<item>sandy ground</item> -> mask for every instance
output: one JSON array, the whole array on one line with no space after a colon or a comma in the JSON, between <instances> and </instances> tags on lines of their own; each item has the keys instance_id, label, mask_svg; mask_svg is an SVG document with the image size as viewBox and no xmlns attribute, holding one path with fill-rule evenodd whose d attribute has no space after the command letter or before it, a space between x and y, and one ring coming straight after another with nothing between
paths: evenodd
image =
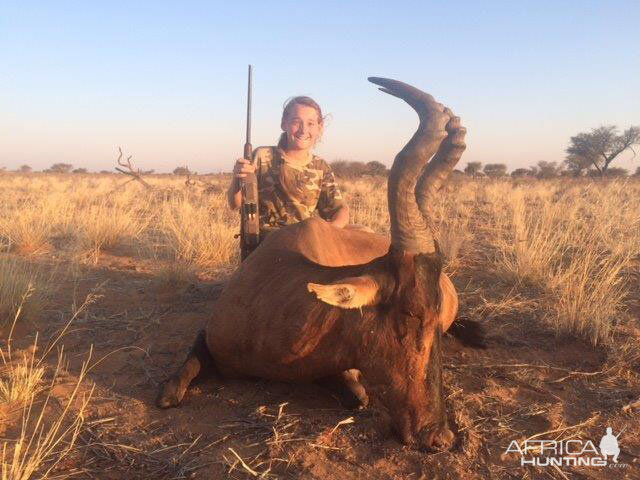
<instances>
[{"instance_id":1,"label":"sandy ground","mask_svg":"<svg viewBox=\"0 0 640 480\"><path fill-rule=\"evenodd\" d=\"M68 293L48 306L39 319L19 325L15 347L28 345L38 329L43 343L54 336L69 316L69 292L80 301L99 283L101 297L73 325L63 342L69 357L68 373L56 388L55 395L64 398L91 344L94 348L93 359L102 359L88 375L97 386L77 449L57 469L56 474L73 473L75 478L116 479L242 478L377 479L593 479L640 478L640 405L631 406L640 399L640 386L636 380L640 362L635 356L612 363L605 351L574 338L558 336L525 318L495 315L485 321L488 348L482 350L465 347L454 338L446 337L444 378L450 419L458 440L451 452L428 454L401 445L391 431L385 409L374 399L369 409L355 411L344 408L332 392L316 385L284 384L260 380L232 381L216 378L203 379L188 392L182 407L163 411L153 405L159 385L184 358L196 334L208 319L220 281L204 281L172 287L160 284L149 265L129 257L103 254L96 266L83 267L78 276L60 279L60 289ZM530 438L590 440L597 446L608 425L616 434L625 428L619 439L621 450L617 466L595 467L522 467L518 453L504 453L511 442ZM620 328L616 341L640 345L640 332L637 321ZM17 421L16 413L6 412L2 436L10 438ZM54 418L63 401L50 407L49 418ZM464 279L453 277L458 288L464 290ZM625 375L625 368L637 375Z\"/></svg>"}]
</instances>

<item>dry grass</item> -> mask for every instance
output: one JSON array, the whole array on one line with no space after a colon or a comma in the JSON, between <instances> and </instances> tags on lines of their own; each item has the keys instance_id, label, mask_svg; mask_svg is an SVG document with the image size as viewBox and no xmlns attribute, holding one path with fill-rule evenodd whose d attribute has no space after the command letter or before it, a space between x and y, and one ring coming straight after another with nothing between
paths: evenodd
<instances>
[{"instance_id":1,"label":"dry grass","mask_svg":"<svg viewBox=\"0 0 640 480\"><path fill-rule=\"evenodd\" d=\"M57 214L50 206L44 197L29 203L26 209L23 205L15 204L13 211L5 211L0 218L0 233L1 243L4 248L22 253L41 253L50 249L49 241L53 234L53 225L47 219Z\"/></svg>"},{"instance_id":2,"label":"dry grass","mask_svg":"<svg viewBox=\"0 0 640 480\"><path fill-rule=\"evenodd\" d=\"M637 408L637 366L640 359L637 338L626 323L639 306L634 294L640 284L640 182L527 182L464 180L448 185L432 209L437 221L439 242L460 295L463 315L490 323L498 358L449 359L444 374L464 452L439 456L443 468L456 464L459 471L472 471L471 465L489 464L503 472L510 467L485 456L485 448L566 425L577 425L594 414L572 409L568 418L559 391L542 397L547 385L575 386L630 412ZM104 328L107 337L121 318L127 318L134 336L161 323L148 323L156 309L136 316L138 288L146 290L147 272L167 283L219 279L237 266L238 214L228 211L223 193L203 194L200 188L185 188L181 178L153 177L148 180L170 194L151 192L134 182L118 189L125 179L112 176L1 175L0 180L0 307L4 319L26 318L45 302L42 278L31 265L65 263L72 274L61 283L83 290L91 282L116 278L125 280L112 287L99 315L79 325L79 330ZM1 480L80 474L76 457L83 457L83 467L118 475L123 469L153 478L186 478L213 463L231 478L292 476L308 462L326 461L327 465L367 464L372 449L379 453L370 458L414 459L430 475L429 456L385 449L384 432L371 431L372 413L356 413L354 426L343 411L329 423L290 412L280 399L247 415L248 402L233 410L236 420L218 425L221 431L214 437L176 433L167 437L142 431L122 431L96 423L83 424L88 406L84 388L65 383L64 400L57 409L60 391L50 393L66 379L60 362L40 362L54 350L33 346L9 352L9 344L0 342L2 357L0 381L0 418L10 403L21 414L5 437ZM515 355L529 351L529 331L534 346L550 337L541 324L553 332L575 334L595 344L607 344L609 355L603 366L584 367L569 358L555 366L534 358L509 358L509 333L520 327L524 334L514 338L528 346ZM384 233L389 228L384 179L340 180L354 222ZM67 297L39 317L46 319L67 301ZM133 265L137 271L129 283L128 271L119 266ZM133 341L129 332L117 342ZM124 289L125 302L114 300ZM225 177L212 180L224 188ZM63 412L59 425L51 424ZM126 294L135 281L136 291ZM224 390L215 393L226 399Z\"/></svg>"},{"instance_id":3,"label":"dry grass","mask_svg":"<svg viewBox=\"0 0 640 480\"><path fill-rule=\"evenodd\" d=\"M38 355L38 335L28 348L17 353L12 350L13 333L24 305L32 293L30 288L23 295L4 345L0 349L0 408L0 420L5 424L12 411L20 413L17 424L21 426L16 434L2 440L0 459L0 480L28 480L33 478L46 479L64 458L71 453L84 423L84 416L93 392L93 386L86 391L84 384L90 367L91 353L83 363L73 385L69 388L60 410L60 398L54 398L53 393L64 371L63 366L66 361L62 346L58 351L57 362L53 368L47 367L45 360L61 340L70 324L93 300L89 296L52 342ZM70 476L65 474L58 479Z\"/></svg>"},{"instance_id":4,"label":"dry grass","mask_svg":"<svg viewBox=\"0 0 640 480\"><path fill-rule=\"evenodd\" d=\"M111 205L103 201L97 204L88 205L77 219L73 227L77 233L78 248L82 251L88 250L98 255L102 249L112 249L118 246L134 243L140 234L145 230L150 219L143 216L144 211L139 211L135 205L121 206Z\"/></svg>"},{"instance_id":5,"label":"dry grass","mask_svg":"<svg viewBox=\"0 0 640 480\"><path fill-rule=\"evenodd\" d=\"M628 193L640 191L638 183L626 182L572 184L548 183L512 187L506 183L489 184L483 192L487 202L481 211L490 221L476 226L481 233L482 242L490 247L487 252L489 262L494 269L497 278L516 287L522 293L538 299L539 308L547 323L558 330L581 334L595 344L605 342L610 338L611 328L619 318L630 293L630 273L638 267L634 262L640 254L640 201L630 205Z\"/></svg>"},{"instance_id":6,"label":"dry grass","mask_svg":"<svg viewBox=\"0 0 640 480\"><path fill-rule=\"evenodd\" d=\"M6 326L15 316L20 308L23 317L31 318L39 312L49 292L46 279L39 269L23 259L4 255L0 253L0 328ZM24 292L28 292L26 298Z\"/></svg>"},{"instance_id":7,"label":"dry grass","mask_svg":"<svg viewBox=\"0 0 640 480\"><path fill-rule=\"evenodd\" d=\"M135 439L128 439L109 431L103 425L110 422L115 418L111 417L106 419L94 422L88 422L84 431L80 434L78 443L80 447L90 452L92 457L91 474L111 474L111 478L121 478L122 474L129 478L142 478L172 480L181 480L187 478L197 478L195 473L211 463L210 451L228 438L228 435L203 446L202 435L198 435L192 440L187 442L173 439L168 446L165 438L159 444L145 445L154 441ZM126 464L126 475L121 469Z\"/></svg>"},{"instance_id":8,"label":"dry grass","mask_svg":"<svg viewBox=\"0 0 640 480\"><path fill-rule=\"evenodd\" d=\"M231 270L238 262L237 241L234 237L238 230L238 215L226 208L224 197L220 194L202 199L179 198L166 201L159 207L157 228L154 235L160 239L159 248L167 254L172 265L180 265L189 270L197 270L215 274L217 272Z\"/></svg>"},{"instance_id":9,"label":"dry grass","mask_svg":"<svg viewBox=\"0 0 640 480\"><path fill-rule=\"evenodd\" d=\"M84 392L81 389L87 373L89 359L84 363L77 380L75 386L66 400L61 412L57 412L54 422L47 421L47 412L52 401L53 388L62 370L60 357L58 364L52 373L51 383L45 389L46 395L42 404L38 405L36 401L39 392L36 388L33 395L22 410L21 427L18 436L10 441L3 441L1 458L2 466L0 476L1 480L27 480L33 478L46 479L56 467L74 448L76 441L84 423L84 416L94 389ZM63 479L71 475L63 475Z\"/></svg>"},{"instance_id":10,"label":"dry grass","mask_svg":"<svg viewBox=\"0 0 640 480\"><path fill-rule=\"evenodd\" d=\"M238 215L227 210L224 194L218 193L200 195L198 189L184 187L184 180L171 178L149 180L163 192L172 192L172 195L158 195L156 191L150 191L135 182L119 188L123 182L117 177L75 177L48 175L32 176L6 175L0 178L0 249L26 254L35 254L55 251L72 254L74 260L96 262L102 251L116 251L124 247L133 256L156 258L160 263L167 262L174 268L213 275L230 269L238 262L234 236L238 228Z\"/></svg>"},{"instance_id":11,"label":"dry grass","mask_svg":"<svg viewBox=\"0 0 640 480\"><path fill-rule=\"evenodd\" d=\"M480 270L484 283L474 283L486 297L499 302L508 295L535 305L536 315L558 332L575 332L596 344L608 341L611 329L624 313L630 293L630 278L638 272L637 260L640 254L640 184L634 181L584 182L562 181L515 183L508 180L495 182L458 180L442 191L441 200L432 207L439 226L437 234L450 271L472 277ZM186 188L181 177L152 177L149 182L173 194L162 198L133 181L119 189L125 180L115 176L93 177L3 175L0 180L0 245L17 252L36 253L54 249L62 254L74 252L70 260L97 261L102 251L128 247L128 254L143 259L155 259L158 275L170 283L197 276L212 278L231 271L238 262L237 242L238 216L227 209L223 193L203 194L196 188ZM379 232L388 231L388 219L384 179L369 178L341 182L345 197L351 207L352 222L368 226ZM0 309L15 302L15 294L6 294L0 285ZM212 180L224 190L226 177ZM15 283L19 289L29 279L23 275L23 280ZM16 268L5 263L0 269Z\"/></svg>"}]
</instances>

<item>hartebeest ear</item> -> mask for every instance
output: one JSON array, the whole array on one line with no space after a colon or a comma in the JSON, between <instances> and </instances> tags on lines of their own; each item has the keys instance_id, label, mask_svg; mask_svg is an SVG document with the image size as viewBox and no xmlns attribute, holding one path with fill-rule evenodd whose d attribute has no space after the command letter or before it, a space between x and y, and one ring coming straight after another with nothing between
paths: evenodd
<instances>
[{"instance_id":1,"label":"hartebeest ear","mask_svg":"<svg viewBox=\"0 0 640 480\"><path fill-rule=\"evenodd\" d=\"M319 300L331 305L346 309L353 309L365 306L372 305L378 301L379 286L371 276L366 275L358 277L348 277L327 285L308 283L307 286L309 292L314 292Z\"/></svg>"}]
</instances>

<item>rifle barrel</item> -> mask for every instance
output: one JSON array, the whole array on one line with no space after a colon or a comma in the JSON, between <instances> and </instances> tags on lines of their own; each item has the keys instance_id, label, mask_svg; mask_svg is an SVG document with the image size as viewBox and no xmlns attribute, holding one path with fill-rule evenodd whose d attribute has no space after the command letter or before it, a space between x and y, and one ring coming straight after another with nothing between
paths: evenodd
<instances>
[{"instance_id":1,"label":"rifle barrel","mask_svg":"<svg viewBox=\"0 0 640 480\"><path fill-rule=\"evenodd\" d=\"M252 65L248 65L248 82L247 105L247 110L246 133L246 143L251 144L251 115L252 93Z\"/></svg>"}]
</instances>

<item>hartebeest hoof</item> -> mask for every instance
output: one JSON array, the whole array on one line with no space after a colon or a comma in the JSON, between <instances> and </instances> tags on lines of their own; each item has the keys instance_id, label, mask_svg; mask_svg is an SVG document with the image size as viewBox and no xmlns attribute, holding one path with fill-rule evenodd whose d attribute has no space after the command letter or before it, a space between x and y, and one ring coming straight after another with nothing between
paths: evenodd
<instances>
[{"instance_id":1,"label":"hartebeest hoof","mask_svg":"<svg viewBox=\"0 0 640 480\"><path fill-rule=\"evenodd\" d=\"M445 425L440 425L436 427L424 427L420 433L422 446L428 450L436 452L448 451L453 445L455 441L455 436L445 423Z\"/></svg>"},{"instance_id":2,"label":"hartebeest hoof","mask_svg":"<svg viewBox=\"0 0 640 480\"><path fill-rule=\"evenodd\" d=\"M337 392L338 394L340 403L343 407L347 409L354 410L365 409L368 405L369 401L368 397L365 392L363 396L355 394L348 386L344 386Z\"/></svg>"},{"instance_id":3,"label":"hartebeest hoof","mask_svg":"<svg viewBox=\"0 0 640 480\"><path fill-rule=\"evenodd\" d=\"M333 392L342 406L348 409L362 409L367 407L369 403L369 398L364 387L360 382L361 374L357 369L349 369L337 375L326 377L316 380L317 384Z\"/></svg>"},{"instance_id":4,"label":"hartebeest hoof","mask_svg":"<svg viewBox=\"0 0 640 480\"><path fill-rule=\"evenodd\" d=\"M369 398L364 387L361 382L361 373L355 369L343 371L342 376L346 390L343 395L343 402L347 408L358 409L363 409L367 407L369 403Z\"/></svg>"},{"instance_id":5,"label":"hartebeest hoof","mask_svg":"<svg viewBox=\"0 0 640 480\"><path fill-rule=\"evenodd\" d=\"M181 402L189 385L203 370L213 366L213 362L206 343L206 333L202 329L198 334L190 351L184 363L173 376L170 377L165 384L161 387L156 401L156 405L161 408L177 407Z\"/></svg>"},{"instance_id":6,"label":"hartebeest hoof","mask_svg":"<svg viewBox=\"0 0 640 480\"><path fill-rule=\"evenodd\" d=\"M162 385L156 399L156 405L160 408L167 408L176 407L181 403L187 388L185 387L181 387L179 378L175 377L172 377Z\"/></svg>"}]
</instances>

